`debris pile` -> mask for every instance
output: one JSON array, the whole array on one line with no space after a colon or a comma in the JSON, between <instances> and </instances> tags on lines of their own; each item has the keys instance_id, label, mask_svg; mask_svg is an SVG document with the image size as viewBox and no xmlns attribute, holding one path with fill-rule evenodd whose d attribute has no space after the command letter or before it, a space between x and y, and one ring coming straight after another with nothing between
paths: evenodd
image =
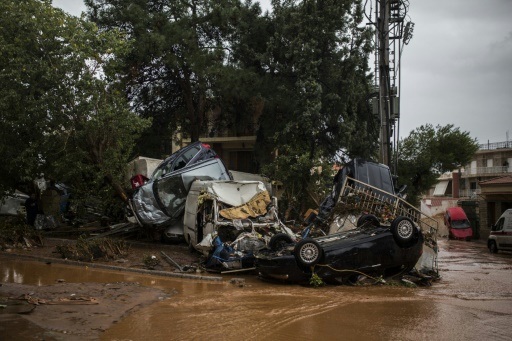
<instances>
[{"instance_id":1,"label":"debris pile","mask_svg":"<svg viewBox=\"0 0 512 341\"><path fill-rule=\"evenodd\" d=\"M15 248L28 248L36 246L42 246L45 241L41 232L35 230L29 226L21 219L17 217L8 217L0 221L0 250L7 250Z\"/></svg>"},{"instance_id":2,"label":"debris pile","mask_svg":"<svg viewBox=\"0 0 512 341\"><path fill-rule=\"evenodd\" d=\"M67 259L92 262L96 259L113 260L126 255L129 249L128 244L123 240L116 240L107 238L87 239L83 237L79 237L75 244L76 245L69 245L63 244L57 245L56 250L63 258Z\"/></svg>"}]
</instances>

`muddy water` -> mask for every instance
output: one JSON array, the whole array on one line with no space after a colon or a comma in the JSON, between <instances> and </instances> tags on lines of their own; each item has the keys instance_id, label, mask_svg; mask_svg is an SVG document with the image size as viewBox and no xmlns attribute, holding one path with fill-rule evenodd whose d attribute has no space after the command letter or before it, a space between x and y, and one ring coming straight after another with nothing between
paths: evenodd
<instances>
[{"instance_id":1,"label":"muddy water","mask_svg":"<svg viewBox=\"0 0 512 341\"><path fill-rule=\"evenodd\" d=\"M413 289L385 286L360 287L332 286L315 289L293 285L284 285L262 282L246 275L246 287L235 287L226 281L219 283L172 279L58 265L42 266L24 262L0 265L0 280L8 282L15 281L30 284L49 284L60 278L75 282L102 282L133 281L178 293L168 299L151 305L124 319L103 334L102 340L201 340L209 338L227 340L310 340L314 339L337 340L414 340L418 339L459 340L512 340L512 254L490 254L482 242L442 241L439 262L442 279L431 287Z\"/></svg>"}]
</instances>

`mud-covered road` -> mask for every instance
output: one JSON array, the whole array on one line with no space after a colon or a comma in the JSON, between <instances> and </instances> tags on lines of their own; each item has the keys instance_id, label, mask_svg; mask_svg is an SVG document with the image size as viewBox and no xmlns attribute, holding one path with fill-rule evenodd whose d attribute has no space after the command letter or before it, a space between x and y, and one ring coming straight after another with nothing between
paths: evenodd
<instances>
[{"instance_id":1,"label":"mud-covered road","mask_svg":"<svg viewBox=\"0 0 512 341\"><path fill-rule=\"evenodd\" d=\"M152 299L148 305L141 304L124 314L105 330L95 330L88 338L106 340L195 340L211 339L232 340L310 340L314 339L335 340L486 340L512 340L512 253L489 254L483 242L444 241L440 243L439 264L441 279L430 287L414 288L383 286L358 287L332 286L317 288L262 282L252 276L233 275L224 277L223 282L186 280L54 264L40 271L41 263L0 259L0 283L16 282L34 285L53 284L57 278L65 278L67 283L96 282L101 283L138 282L141 287L155 289L151 295L143 293ZM81 339L70 331L64 333L54 330L49 335L43 326L32 326L31 335L34 340L49 339L66 340ZM229 284L230 277L244 277L246 286ZM81 310L78 305L56 318L64 319ZM4 330L15 328L0 318L0 327ZM121 303L129 301L129 296L120 296Z\"/></svg>"}]
</instances>

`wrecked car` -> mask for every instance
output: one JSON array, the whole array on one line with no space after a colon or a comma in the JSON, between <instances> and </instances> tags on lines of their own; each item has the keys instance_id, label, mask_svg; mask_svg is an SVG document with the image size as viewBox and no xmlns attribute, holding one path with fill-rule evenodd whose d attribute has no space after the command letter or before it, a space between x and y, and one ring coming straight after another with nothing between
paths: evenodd
<instances>
[{"instance_id":1,"label":"wrecked car","mask_svg":"<svg viewBox=\"0 0 512 341\"><path fill-rule=\"evenodd\" d=\"M254 252L267 248L272 236L283 234L288 236L287 240L291 242L295 235L279 220L277 212L277 202L275 198L271 198L268 191L263 183L259 181L203 181L197 180L192 184L186 200L184 220L184 236L190 247L203 253L207 257L206 268L211 269L234 269L252 267L254 260Z\"/></svg>"},{"instance_id":2,"label":"wrecked car","mask_svg":"<svg viewBox=\"0 0 512 341\"><path fill-rule=\"evenodd\" d=\"M278 252L266 250L259 252L256 258L257 269L261 277L294 282L304 282L310 279L313 272L326 282L341 284L354 283L361 274L374 278L394 276L407 273L414 268L422 253L423 245L423 237L421 232L408 217L399 217L393 221L391 228L374 224L377 218L373 216L356 229L322 237L301 239L296 245L289 245L284 247Z\"/></svg>"},{"instance_id":3,"label":"wrecked car","mask_svg":"<svg viewBox=\"0 0 512 341\"><path fill-rule=\"evenodd\" d=\"M17 216L15 215L25 214L25 207L24 205L29 196L26 194L18 191L14 191L16 192L10 194L6 193L0 199L0 215L10 215Z\"/></svg>"},{"instance_id":4,"label":"wrecked car","mask_svg":"<svg viewBox=\"0 0 512 341\"><path fill-rule=\"evenodd\" d=\"M318 214L302 233L302 239L297 243L281 244L281 248L262 251L257 254L255 264L262 278L271 278L294 282L300 282L315 274L327 281L345 282L353 279L354 274L365 275L389 276L409 272L417 263L421 267L426 267L436 272L437 262L437 246L436 242L437 222L433 219L424 215L417 209L408 203L395 191L393 178L387 166L358 159L345 166L335 177L332 192L322 203ZM323 230L325 236L310 238L308 233L316 228ZM424 252L425 245L428 251Z\"/></svg>"},{"instance_id":5,"label":"wrecked car","mask_svg":"<svg viewBox=\"0 0 512 341\"><path fill-rule=\"evenodd\" d=\"M175 241L183 240L183 216L187 195L192 183L197 179L208 180L227 180L231 179L229 172L220 158L210 149L199 143L195 143L177 152L162 162L157 168L149 181L135 189L132 198L129 202L132 211L138 223L142 226L151 229L156 239L162 238L166 240Z\"/></svg>"},{"instance_id":6,"label":"wrecked car","mask_svg":"<svg viewBox=\"0 0 512 341\"><path fill-rule=\"evenodd\" d=\"M343 211L333 214L334 209L342 196L348 197L348 193L344 193L344 189L355 186L360 190L372 191L379 202L396 202L395 198L404 198L405 185L399 190L395 188L396 182L396 177L393 177L388 166L359 158L355 158L344 165L334 177L332 191L323 201L320 205L316 219L316 224L319 225L328 221L330 222L330 226L324 226L325 232L329 234L356 227L357 220L362 212L358 206L355 210L351 210L349 206L345 206Z\"/></svg>"},{"instance_id":7,"label":"wrecked car","mask_svg":"<svg viewBox=\"0 0 512 341\"><path fill-rule=\"evenodd\" d=\"M178 170L202 161L214 158L218 158L218 156L213 149L211 149L210 145L198 141L184 147L172 154L159 164L152 174L151 177L152 180L157 180L165 176Z\"/></svg>"}]
</instances>

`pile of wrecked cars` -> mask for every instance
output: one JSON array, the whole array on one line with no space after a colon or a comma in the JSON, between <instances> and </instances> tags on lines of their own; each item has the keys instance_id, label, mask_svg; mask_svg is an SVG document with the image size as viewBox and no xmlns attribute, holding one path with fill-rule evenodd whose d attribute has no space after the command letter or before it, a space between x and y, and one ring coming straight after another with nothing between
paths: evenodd
<instances>
[{"instance_id":1,"label":"pile of wrecked cars","mask_svg":"<svg viewBox=\"0 0 512 341\"><path fill-rule=\"evenodd\" d=\"M256 270L260 277L291 282L306 282L315 274L326 282L351 283L359 276L386 277L405 274L418 267L437 273L436 222L406 202L394 188L394 180L387 166L359 159L355 159L345 165L335 177L332 192L323 202L309 223L301 232L295 233L279 219L277 202L269 185L261 181L234 179L222 161L208 145L197 142L182 149L162 162L145 184L136 189L130 202L131 208L140 225L163 234L166 239L187 241L190 249L200 251L206 258L206 269L218 271Z\"/></svg>"}]
</instances>

